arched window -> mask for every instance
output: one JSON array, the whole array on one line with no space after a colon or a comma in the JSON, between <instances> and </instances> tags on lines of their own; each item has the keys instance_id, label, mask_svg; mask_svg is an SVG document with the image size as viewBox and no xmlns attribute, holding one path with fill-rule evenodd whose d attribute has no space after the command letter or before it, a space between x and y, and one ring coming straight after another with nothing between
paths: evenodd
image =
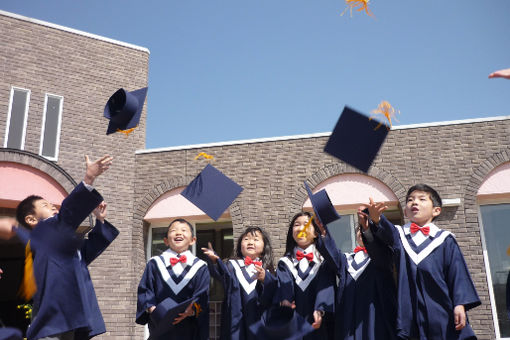
<instances>
[{"instance_id":1,"label":"arched window","mask_svg":"<svg viewBox=\"0 0 510 340\"><path fill-rule=\"evenodd\" d=\"M506 311L506 286L510 268L510 161L499 166L489 173L481 185L477 193L477 200L479 207L479 216L481 231L482 242L487 278L489 286L489 293L495 328L497 337L510 339L510 323Z\"/></svg>"},{"instance_id":2,"label":"arched window","mask_svg":"<svg viewBox=\"0 0 510 340\"><path fill-rule=\"evenodd\" d=\"M329 224L328 228L340 249L345 252L352 251L356 246L356 239L354 231L354 227L357 222L357 216L356 212L359 206L369 202L369 197L371 197L377 202L385 202L388 208L384 215L395 224L402 224L402 217L398 199L391 189L382 182L375 178L366 175L358 174L343 174L329 178L313 189L314 193L325 188L331 201L335 208L342 218ZM308 198L303 205L303 209L307 211L312 211L310 200Z\"/></svg>"}]
</instances>

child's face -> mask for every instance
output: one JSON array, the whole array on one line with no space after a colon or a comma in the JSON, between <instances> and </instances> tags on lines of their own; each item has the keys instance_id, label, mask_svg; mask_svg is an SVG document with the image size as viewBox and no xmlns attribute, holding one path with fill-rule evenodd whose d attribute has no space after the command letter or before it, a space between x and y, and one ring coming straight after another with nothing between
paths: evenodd
<instances>
[{"instance_id":1,"label":"child's face","mask_svg":"<svg viewBox=\"0 0 510 340\"><path fill-rule=\"evenodd\" d=\"M417 190L412 192L409 196L407 200L406 205L404 212L406 217L410 219L410 221L422 226L426 224L431 222L433 218L439 215L441 211L441 207L434 207L429 193L422 191Z\"/></svg>"},{"instance_id":2,"label":"child's face","mask_svg":"<svg viewBox=\"0 0 510 340\"><path fill-rule=\"evenodd\" d=\"M241 242L241 252L244 257L249 257L253 260L257 258L261 258L263 252L264 246L263 236L258 230L254 234L250 233L244 236Z\"/></svg>"},{"instance_id":3,"label":"child's face","mask_svg":"<svg viewBox=\"0 0 510 340\"><path fill-rule=\"evenodd\" d=\"M307 223L310 217L306 216L299 216L295 221L293 225L293 237L295 241L300 248L304 249L313 243L314 243L314 240L317 236L314 229L312 223L306 231L306 235L300 235L303 237L298 237L298 234L302 231L304 227Z\"/></svg>"},{"instance_id":4,"label":"child's face","mask_svg":"<svg viewBox=\"0 0 510 340\"><path fill-rule=\"evenodd\" d=\"M195 243L196 239L192 234L190 227L186 223L180 222L174 222L169 228L167 232L167 237L164 238L164 244L172 250L179 254L184 252L188 250L190 246Z\"/></svg>"},{"instance_id":5,"label":"child's face","mask_svg":"<svg viewBox=\"0 0 510 340\"><path fill-rule=\"evenodd\" d=\"M54 205L43 199L37 200L33 202L34 209L34 213L26 216L25 220L30 227L33 228L37 225L38 222L44 220L57 214L58 214L58 209Z\"/></svg>"}]
</instances>

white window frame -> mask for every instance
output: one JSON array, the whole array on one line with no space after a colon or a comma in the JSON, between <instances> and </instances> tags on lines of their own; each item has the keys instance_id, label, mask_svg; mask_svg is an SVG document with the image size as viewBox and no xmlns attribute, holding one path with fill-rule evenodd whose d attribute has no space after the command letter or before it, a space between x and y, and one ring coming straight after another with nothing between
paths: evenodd
<instances>
[{"instance_id":1,"label":"white window frame","mask_svg":"<svg viewBox=\"0 0 510 340\"><path fill-rule=\"evenodd\" d=\"M40 155L51 161L57 161L58 159L61 128L62 114L64 101L64 97L62 96L49 93L45 94L44 108L42 120L41 134L40 141L39 155ZM55 153L55 157L44 156L42 153L43 149L44 135L45 129L45 125L47 110L47 105L49 97L60 99L60 104L58 116L57 129L57 133L55 147L56 148Z\"/></svg>"},{"instance_id":2,"label":"white window frame","mask_svg":"<svg viewBox=\"0 0 510 340\"><path fill-rule=\"evenodd\" d=\"M22 136L20 150L24 150L27 124L28 119L28 115L30 100L31 90L23 88L17 87L12 86L10 95L8 112L7 117L6 125L6 129L4 141L4 148L7 148L10 125L11 114L13 101L14 91L17 90L26 92L27 94L24 116Z\"/></svg>"},{"instance_id":3,"label":"white window frame","mask_svg":"<svg viewBox=\"0 0 510 340\"><path fill-rule=\"evenodd\" d=\"M492 279L488 254L486 246L486 239L485 239L483 223L480 207L483 205L510 204L510 192L509 197L505 198L498 199L497 201L484 202L483 199L477 203L478 215L479 226L482 245L482 250L487 281L489 293L490 305L492 314L492 318L495 334L497 340L510 340L510 337L502 338L500 332L497 312L496 308L495 297L493 288Z\"/></svg>"}]
</instances>

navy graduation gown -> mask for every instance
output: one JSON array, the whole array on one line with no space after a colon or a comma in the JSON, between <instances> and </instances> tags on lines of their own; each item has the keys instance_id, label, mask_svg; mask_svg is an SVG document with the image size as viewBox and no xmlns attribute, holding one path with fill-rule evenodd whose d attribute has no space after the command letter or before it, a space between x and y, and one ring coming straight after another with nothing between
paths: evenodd
<instances>
[{"instance_id":1,"label":"navy graduation gown","mask_svg":"<svg viewBox=\"0 0 510 340\"><path fill-rule=\"evenodd\" d=\"M208 294L210 278L206 263L193 255L189 250L184 253L187 259L185 264L177 263L174 267L170 264L169 259L178 255L169 249L162 254L151 258L147 264L138 287L138 294L136 322L143 325L148 323L150 332L155 326L147 310L152 306L156 306L168 297L178 303L182 302L192 297L196 298L201 308L201 312L195 317L187 317L164 334L154 339L181 339L206 340L209 336L209 321Z\"/></svg>"},{"instance_id":2,"label":"navy graduation gown","mask_svg":"<svg viewBox=\"0 0 510 340\"><path fill-rule=\"evenodd\" d=\"M212 276L222 282L224 290L224 299L222 305L220 339L225 340L256 340L256 336L249 331L249 326L259 321L264 311L271 305L274 293L277 287L277 281L275 276L266 270L265 278L263 283L257 280L253 265L246 267L243 260L238 260L232 259L225 263L218 259L217 264L209 263L209 269Z\"/></svg>"},{"instance_id":3,"label":"navy graduation gown","mask_svg":"<svg viewBox=\"0 0 510 340\"><path fill-rule=\"evenodd\" d=\"M34 317L27 331L27 338L30 340L76 330L78 339L88 339L93 336L104 332L104 326L90 278L86 265L99 255L118 234L115 228L109 224L102 224L95 227L90 239L84 241L74 232L81 223L103 200L100 194L95 190L90 191L81 182L62 203L61 209L57 215L39 222L30 234L31 246L34 253L34 274L37 286L37 291L33 298L33 307ZM86 259L80 255L79 249L86 252Z\"/></svg>"},{"instance_id":4,"label":"navy graduation gown","mask_svg":"<svg viewBox=\"0 0 510 340\"><path fill-rule=\"evenodd\" d=\"M286 256L279 260L277 269L278 289L275 298L277 303L286 300L290 302L294 301L296 306L295 311L310 323L314 323L313 312L317 310L325 312L321 327L303 338L306 340L329 338L331 332L327 329L329 313L334 313L335 281L335 274L323 262L313 243L304 252L305 254L314 253L314 259L304 271L300 267L300 262L295 257L296 250L294 250L292 258ZM300 261L307 261L305 258Z\"/></svg>"},{"instance_id":5,"label":"navy graduation gown","mask_svg":"<svg viewBox=\"0 0 510 340\"><path fill-rule=\"evenodd\" d=\"M342 253L337 249L334 239L328 234L324 237L320 237L318 241L318 247L326 262L336 272L338 279L338 284L336 297L334 339L365 340L376 340L396 339L395 331L396 297L396 288L393 277L392 266L386 263L392 263L392 252L390 248L376 239L370 242L363 240L369 254L363 252L355 253Z\"/></svg>"},{"instance_id":6,"label":"navy graduation gown","mask_svg":"<svg viewBox=\"0 0 510 340\"><path fill-rule=\"evenodd\" d=\"M456 305L464 305L466 311L481 304L461 251L454 237L450 232L440 229L432 223L428 224L430 231L429 237L422 236L421 232L417 232L414 237L417 242L413 241L413 237L409 230L410 223L403 226L395 226L382 215L378 226L386 230L386 234L392 234L395 245L398 282L397 331L400 338L415 337L423 340L428 339L477 339L469 323L460 331L455 330L453 310Z\"/></svg>"}]
</instances>

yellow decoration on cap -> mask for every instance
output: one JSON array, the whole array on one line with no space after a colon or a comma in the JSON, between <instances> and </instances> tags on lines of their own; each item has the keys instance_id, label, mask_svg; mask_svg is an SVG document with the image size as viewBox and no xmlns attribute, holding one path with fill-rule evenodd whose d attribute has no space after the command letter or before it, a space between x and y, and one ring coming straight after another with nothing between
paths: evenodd
<instances>
[{"instance_id":1,"label":"yellow decoration on cap","mask_svg":"<svg viewBox=\"0 0 510 340\"><path fill-rule=\"evenodd\" d=\"M313 215L308 221L303 228L297 235L298 238L306 238L307 236L307 231L311 224L313 219Z\"/></svg>"},{"instance_id":2,"label":"yellow decoration on cap","mask_svg":"<svg viewBox=\"0 0 510 340\"><path fill-rule=\"evenodd\" d=\"M195 309L195 315L197 318L202 311L202 309L200 305L201 304L199 304L195 302L194 301L193 305Z\"/></svg>"},{"instance_id":3,"label":"yellow decoration on cap","mask_svg":"<svg viewBox=\"0 0 510 340\"><path fill-rule=\"evenodd\" d=\"M30 246L30 240L25 247L25 256L24 273L22 283L18 293L18 295L28 301L32 298L35 293L37 289L34 275L33 270L33 255Z\"/></svg>"},{"instance_id":4,"label":"yellow decoration on cap","mask_svg":"<svg viewBox=\"0 0 510 340\"><path fill-rule=\"evenodd\" d=\"M388 119L389 126L386 126L389 131L392 126L392 116L394 120L398 122L398 121L395 116L395 112L400 113L400 111L396 111L391 105L388 101L383 101L379 104L377 109L371 111L371 113L376 114L381 114L386 117L387 121ZM377 127L373 130L376 130L381 127L382 123L379 123ZM369 120L373 120L373 117L370 117Z\"/></svg>"},{"instance_id":5,"label":"yellow decoration on cap","mask_svg":"<svg viewBox=\"0 0 510 340\"><path fill-rule=\"evenodd\" d=\"M126 137L135 130L137 126L126 130L123 130L117 129L117 133L118 132L122 133L126 135Z\"/></svg>"},{"instance_id":6,"label":"yellow decoration on cap","mask_svg":"<svg viewBox=\"0 0 510 340\"><path fill-rule=\"evenodd\" d=\"M353 8L357 10L357 11L361 11L365 10L365 11L369 16L373 16L372 11L371 13L368 7L369 0L345 0L347 7L341 14L342 17L349 8L350 10L350 15L352 18L352 12Z\"/></svg>"},{"instance_id":7,"label":"yellow decoration on cap","mask_svg":"<svg viewBox=\"0 0 510 340\"><path fill-rule=\"evenodd\" d=\"M201 157L202 157L207 160L214 160L214 156L208 154L204 152L200 152L195 158L195 160L197 160Z\"/></svg>"}]
</instances>

